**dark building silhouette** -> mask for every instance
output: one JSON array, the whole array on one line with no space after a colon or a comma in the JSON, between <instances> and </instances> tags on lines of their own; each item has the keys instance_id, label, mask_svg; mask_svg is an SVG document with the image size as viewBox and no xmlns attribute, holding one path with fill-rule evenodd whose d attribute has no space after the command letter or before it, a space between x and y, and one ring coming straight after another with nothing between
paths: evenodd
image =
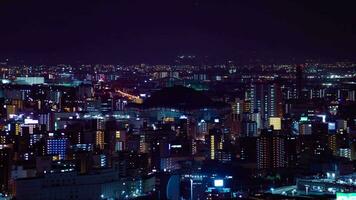
<instances>
[{"instance_id":1,"label":"dark building silhouette","mask_svg":"<svg viewBox=\"0 0 356 200\"><path fill-rule=\"evenodd\" d=\"M303 65L297 65L296 68L296 86L297 94L297 98L300 99L302 98L303 80Z\"/></svg>"}]
</instances>

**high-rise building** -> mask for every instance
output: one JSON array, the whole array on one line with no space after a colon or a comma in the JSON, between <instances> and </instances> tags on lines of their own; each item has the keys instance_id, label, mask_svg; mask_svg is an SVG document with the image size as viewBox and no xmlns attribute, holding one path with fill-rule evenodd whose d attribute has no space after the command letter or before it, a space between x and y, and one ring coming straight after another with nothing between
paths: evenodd
<instances>
[{"instance_id":1,"label":"high-rise building","mask_svg":"<svg viewBox=\"0 0 356 200\"><path fill-rule=\"evenodd\" d=\"M203 136L208 133L208 123L204 120L202 119L201 121L197 123L197 127L198 125L197 130L198 136Z\"/></svg>"},{"instance_id":2,"label":"high-rise building","mask_svg":"<svg viewBox=\"0 0 356 200\"><path fill-rule=\"evenodd\" d=\"M282 168L287 166L286 158L285 141L285 137L278 134L278 132L275 132L271 130L263 130L261 134L257 139L257 144L256 142L257 149L256 154L257 152L257 169L261 169Z\"/></svg>"},{"instance_id":3,"label":"high-rise building","mask_svg":"<svg viewBox=\"0 0 356 200\"><path fill-rule=\"evenodd\" d=\"M281 118L279 117L270 117L269 120L269 124L270 128L272 125L273 129L274 130L281 130Z\"/></svg>"},{"instance_id":4,"label":"high-rise building","mask_svg":"<svg viewBox=\"0 0 356 200\"><path fill-rule=\"evenodd\" d=\"M282 117L283 113L282 97L282 93L280 85L276 83L275 83L268 85L268 103L267 101L268 110L267 108L268 117Z\"/></svg>"},{"instance_id":5,"label":"high-rise building","mask_svg":"<svg viewBox=\"0 0 356 200\"><path fill-rule=\"evenodd\" d=\"M253 83L248 89L246 95L247 100L251 100L251 112L256 113L260 113L262 121L262 127L267 129L268 123L268 117L282 117L283 113L282 98L282 91L280 86L276 83Z\"/></svg>"},{"instance_id":6,"label":"high-rise building","mask_svg":"<svg viewBox=\"0 0 356 200\"><path fill-rule=\"evenodd\" d=\"M96 131L96 144L100 149L104 149L104 142L105 144L104 137L104 132L100 130Z\"/></svg>"},{"instance_id":7,"label":"high-rise building","mask_svg":"<svg viewBox=\"0 0 356 200\"><path fill-rule=\"evenodd\" d=\"M223 133L218 129L211 129L207 139L207 143L209 146L209 157L211 160L215 160L217 155L217 153L218 151L223 149L223 145L224 141Z\"/></svg>"},{"instance_id":8,"label":"high-rise building","mask_svg":"<svg viewBox=\"0 0 356 200\"><path fill-rule=\"evenodd\" d=\"M66 158L67 153L68 139L64 138L51 138L47 139L47 155L52 155L54 160L62 160Z\"/></svg>"},{"instance_id":9,"label":"high-rise building","mask_svg":"<svg viewBox=\"0 0 356 200\"><path fill-rule=\"evenodd\" d=\"M339 148L338 153L340 157L343 157L349 159L350 161L352 157L351 148Z\"/></svg>"},{"instance_id":10,"label":"high-rise building","mask_svg":"<svg viewBox=\"0 0 356 200\"><path fill-rule=\"evenodd\" d=\"M8 190L9 178L10 178L11 162L12 161L11 154L11 148L9 148L5 145L0 145L0 185L0 191L4 191Z\"/></svg>"},{"instance_id":11,"label":"high-rise building","mask_svg":"<svg viewBox=\"0 0 356 200\"><path fill-rule=\"evenodd\" d=\"M242 135L246 137L246 136L249 137L253 137L257 136L257 123L254 121L244 121L243 124L242 131Z\"/></svg>"},{"instance_id":12,"label":"high-rise building","mask_svg":"<svg viewBox=\"0 0 356 200\"><path fill-rule=\"evenodd\" d=\"M337 146L338 148L337 141L337 135L335 134L331 135L328 135L328 146L330 150L331 150L334 156L338 155L337 154Z\"/></svg>"},{"instance_id":13,"label":"high-rise building","mask_svg":"<svg viewBox=\"0 0 356 200\"><path fill-rule=\"evenodd\" d=\"M325 90L327 89L323 88L313 88L309 90L309 94L310 92L309 97L311 99L320 98L324 98L325 96Z\"/></svg>"},{"instance_id":14,"label":"high-rise building","mask_svg":"<svg viewBox=\"0 0 356 200\"><path fill-rule=\"evenodd\" d=\"M257 140L256 144L257 148L256 152L257 158L257 168L260 169L265 169L270 168L272 161L270 138L263 135L261 135Z\"/></svg>"},{"instance_id":15,"label":"high-rise building","mask_svg":"<svg viewBox=\"0 0 356 200\"><path fill-rule=\"evenodd\" d=\"M304 123L300 123L299 126L299 134L302 135L311 135L312 133L312 124L309 122L302 122Z\"/></svg>"},{"instance_id":16,"label":"high-rise building","mask_svg":"<svg viewBox=\"0 0 356 200\"><path fill-rule=\"evenodd\" d=\"M301 65L297 65L296 68L296 84L297 94L297 98L301 99L302 97L303 81L303 66Z\"/></svg>"},{"instance_id":17,"label":"high-rise building","mask_svg":"<svg viewBox=\"0 0 356 200\"><path fill-rule=\"evenodd\" d=\"M338 131L346 130L347 128L347 121L346 120L338 119L340 120L336 120L336 127Z\"/></svg>"},{"instance_id":18,"label":"high-rise building","mask_svg":"<svg viewBox=\"0 0 356 200\"><path fill-rule=\"evenodd\" d=\"M244 111L244 101L240 99L236 99L232 104L232 112L233 114L238 115L242 114Z\"/></svg>"},{"instance_id":19,"label":"high-rise building","mask_svg":"<svg viewBox=\"0 0 356 200\"><path fill-rule=\"evenodd\" d=\"M9 119L13 116L12 115L16 114L16 106L14 105L5 105L6 109L7 117L7 119Z\"/></svg>"}]
</instances>

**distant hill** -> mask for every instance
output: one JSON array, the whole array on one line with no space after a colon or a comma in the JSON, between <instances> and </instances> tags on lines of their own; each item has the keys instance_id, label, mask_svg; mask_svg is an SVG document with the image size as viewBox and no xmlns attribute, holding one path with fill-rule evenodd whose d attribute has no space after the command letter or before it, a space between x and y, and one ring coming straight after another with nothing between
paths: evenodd
<instances>
[{"instance_id":1,"label":"distant hill","mask_svg":"<svg viewBox=\"0 0 356 200\"><path fill-rule=\"evenodd\" d=\"M206 108L218 108L226 106L226 104L221 102L215 102L201 92L194 90L194 89L181 86L170 87L164 88L152 94L152 96L144 101L143 108L150 108L159 107L172 108L184 110Z\"/></svg>"}]
</instances>

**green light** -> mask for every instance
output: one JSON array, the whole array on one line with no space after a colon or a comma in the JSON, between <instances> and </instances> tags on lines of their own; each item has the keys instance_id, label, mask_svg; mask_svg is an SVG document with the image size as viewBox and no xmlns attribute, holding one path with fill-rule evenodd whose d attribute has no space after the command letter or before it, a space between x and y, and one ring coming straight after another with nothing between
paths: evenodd
<instances>
[{"instance_id":1,"label":"green light","mask_svg":"<svg viewBox=\"0 0 356 200\"><path fill-rule=\"evenodd\" d=\"M308 121L308 117L300 117L300 121Z\"/></svg>"},{"instance_id":2,"label":"green light","mask_svg":"<svg viewBox=\"0 0 356 200\"><path fill-rule=\"evenodd\" d=\"M337 193L336 196L336 200L355 200L356 198L356 193Z\"/></svg>"}]
</instances>

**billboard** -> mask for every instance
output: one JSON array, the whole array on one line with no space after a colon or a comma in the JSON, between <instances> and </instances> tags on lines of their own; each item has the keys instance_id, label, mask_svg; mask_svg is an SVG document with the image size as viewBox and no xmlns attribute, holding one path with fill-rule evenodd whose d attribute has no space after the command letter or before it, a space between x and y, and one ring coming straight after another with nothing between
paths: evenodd
<instances>
[{"instance_id":1,"label":"billboard","mask_svg":"<svg viewBox=\"0 0 356 200\"><path fill-rule=\"evenodd\" d=\"M217 187L223 187L224 185L224 181L221 179L218 179L214 180L214 186Z\"/></svg>"},{"instance_id":2,"label":"billboard","mask_svg":"<svg viewBox=\"0 0 356 200\"><path fill-rule=\"evenodd\" d=\"M336 200L356 200L356 193L337 193L336 196Z\"/></svg>"}]
</instances>

